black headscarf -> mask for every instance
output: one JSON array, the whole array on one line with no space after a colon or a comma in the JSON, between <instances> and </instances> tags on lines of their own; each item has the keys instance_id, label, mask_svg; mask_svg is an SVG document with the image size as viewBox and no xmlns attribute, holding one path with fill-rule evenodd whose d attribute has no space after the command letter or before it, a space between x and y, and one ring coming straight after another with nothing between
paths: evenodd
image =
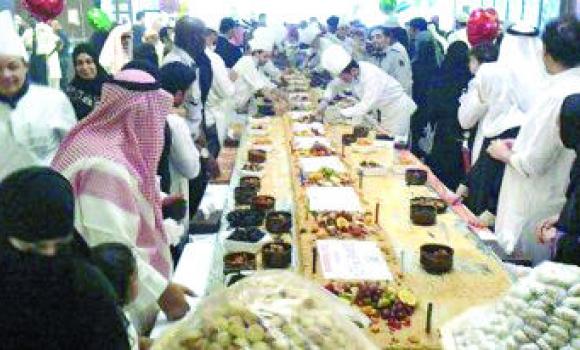
<instances>
[{"instance_id":1,"label":"black headscarf","mask_svg":"<svg viewBox=\"0 0 580 350\"><path fill-rule=\"evenodd\" d=\"M81 43L75 47L72 56L73 64L76 68L76 60L80 54L87 54L92 58L97 68L97 76L92 80L86 80L78 76L75 69L75 75L70 84L92 95L96 95L100 96L102 88L102 86L110 77L99 63L99 57L91 44Z\"/></svg>"},{"instance_id":2,"label":"black headscarf","mask_svg":"<svg viewBox=\"0 0 580 350\"><path fill-rule=\"evenodd\" d=\"M186 16L176 22L174 44L189 54L199 69L199 79L202 103L205 105L212 84L213 76L210 59L205 52L205 34L206 30L205 26L201 20Z\"/></svg>"},{"instance_id":3,"label":"black headscarf","mask_svg":"<svg viewBox=\"0 0 580 350\"><path fill-rule=\"evenodd\" d=\"M78 45L74 50L72 55L73 61L73 66L75 66L75 76L67 88L66 92L74 108L77 119L81 120L89 114L94 108L97 102L100 100L103 84L108 81L110 77L99 63L98 58L99 56L91 44L84 43ZM82 53L89 55L93 60L97 68L97 74L95 78L91 80L86 80L80 77L76 72L76 60Z\"/></svg>"},{"instance_id":4,"label":"black headscarf","mask_svg":"<svg viewBox=\"0 0 580 350\"><path fill-rule=\"evenodd\" d=\"M0 183L0 236L3 240L10 236L28 242L32 242L67 237L73 233L74 217L74 198L72 188L67 179L52 169L41 167L31 167L16 172L10 175Z\"/></svg>"}]
</instances>

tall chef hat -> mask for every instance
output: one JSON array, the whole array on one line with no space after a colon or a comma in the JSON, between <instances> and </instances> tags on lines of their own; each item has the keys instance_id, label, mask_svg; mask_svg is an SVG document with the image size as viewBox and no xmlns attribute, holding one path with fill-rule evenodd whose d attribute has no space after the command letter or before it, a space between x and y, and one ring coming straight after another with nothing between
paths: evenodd
<instances>
[{"instance_id":1,"label":"tall chef hat","mask_svg":"<svg viewBox=\"0 0 580 350\"><path fill-rule=\"evenodd\" d=\"M348 66L352 59L351 55L345 50L342 46L334 44L324 51L321 58L321 63L323 68L330 72L333 76L337 76Z\"/></svg>"},{"instance_id":2,"label":"tall chef hat","mask_svg":"<svg viewBox=\"0 0 580 350\"><path fill-rule=\"evenodd\" d=\"M22 40L15 30L15 27L11 13L7 10L3 10L5 11L0 12L0 33L2 33L0 36L0 55L12 56L21 57L28 62L29 57Z\"/></svg>"},{"instance_id":3,"label":"tall chef hat","mask_svg":"<svg viewBox=\"0 0 580 350\"><path fill-rule=\"evenodd\" d=\"M259 36L261 37L256 37L249 41L248 45L249 44L251 51L272 51L274 43L271 39L272 38L265 37Z\"/></svg>"},{"instance_id":4,"label":"tall chef hat","mask_svg":"<svg viewBox=\"0 0 580 350\"><path fill-rule=\"evenodd\" d=\"M312 24L311 24L307 27L299 32L299 38L301 43L308 45L312 45L312 43L315 39L320 33L321 32L319 27L318 24L314 23Z\"/></svg>"}]
</instances>

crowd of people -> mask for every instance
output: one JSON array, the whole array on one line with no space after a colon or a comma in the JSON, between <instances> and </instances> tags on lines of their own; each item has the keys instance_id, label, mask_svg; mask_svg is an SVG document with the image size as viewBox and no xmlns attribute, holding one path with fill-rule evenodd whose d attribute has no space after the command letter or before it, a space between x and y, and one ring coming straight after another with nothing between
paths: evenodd
<instances>
[{"instance_id":1,"label":"crowd of people","mask_svg":"<svg viewBox=\"0 0 580 350\"><path fill-rule=\"evenodd\" d=\"M322 119L332 99L346 90L358 97L358 103L339 112L342 117L373 126L377 132L404 141L478 217L478 224L494 230L507 260L525 258L533 265L548 259L580 266L578 187L578 151L580 72L580 25L577 18L558 18L541 29L518 23L509 26L494 40L469 45L464 20L459 20L455 32L441 33L436 22L416 17L404 28L395 23L372 28L332 15L324 24L313 18L297 24L268 25L265 16L249 24L226 17L214 31L200 19L184 16L173 25L146 27L141 13L133 26L123 23L76 46L68 57L68 40L57 22L32 29L47 32L28 45L30 31L21 31L8 11L0 13L0 211L0 332L4 349L93 349L147 349L152 342L145 337L160 310L171 320L181 319L188 311L187 297L192 291L172 281L172 271L188 231L189 220L197 212L209 181L221 174L217 160L235 114L247 112L256 92L277 101L282 98L277 88L284 84L288 68L306 71L325 87L317 112ZM57 52L72 64L73 78L62 84L64 63L58 75L51 55ZM31 60L31 47L51 46L43 69L38 69L39 60ZM49 71L44 79L38 79L37 71Z\"/></svg>"}]
</instances>

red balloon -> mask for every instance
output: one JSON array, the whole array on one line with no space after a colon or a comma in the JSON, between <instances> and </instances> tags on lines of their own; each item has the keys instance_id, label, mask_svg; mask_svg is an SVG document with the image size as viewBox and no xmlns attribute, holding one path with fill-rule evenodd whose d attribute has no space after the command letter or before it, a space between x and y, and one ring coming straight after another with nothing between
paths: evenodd
<instances>
[{"instance_id":1,"label":"red balloon","mask_svg":"<svg viewBox=\"0 0 580 350\"><path fill-rule=\"evenodd\" d=\"M485 42L492 42L498 37L500 30L500 25L497 12L493 8L483 9L480 8L473 11L470 16L467 23L467 29L468 39L471 45L476 45Z\"/></svg>"},{"instance_id":2,"label":"red balloon","mask_svg":"<svg viewBox=\"0 0 580 350\"><path fill-rule=\"evenodd\" d=\"M59 15L63 11L64 5L64 0L22 0L22 6L35 18L40 21L45 22L49 20L53 19Z\"/></svg>"}]
</instances>

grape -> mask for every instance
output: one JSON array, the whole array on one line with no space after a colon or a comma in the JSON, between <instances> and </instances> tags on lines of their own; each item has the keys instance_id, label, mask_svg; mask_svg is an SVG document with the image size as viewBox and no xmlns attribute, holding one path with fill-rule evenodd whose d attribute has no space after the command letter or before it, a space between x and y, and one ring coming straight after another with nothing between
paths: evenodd
<instances>
[{"instance_id":1,"label":"grape","mask_svg":"<svg viewBox=\"0 0 580 350\"><path fill-rule=\"evenodd\" d=\"M217 334L216 339L217 343L224 347L226 347L230 344L231 340L231 339L230 335L227 332L221 331Z\"/></svg>"},{"instance_id":2,"label":"grape","mask_svg":"<svg viewBox=\"0 0 580 350\"><path fill-rule=\"evenodd\" d=\"M229 333L236 337L241 338L245 337L246 333L245 327L243 326L243 322L242 324L238 323L230 323L228 330Z\"/></svg>"},{"instance_id":3,"label":"grape","mask_svg":"<svg viewBox=\"0 0 580 350\"><path fill-rule=\"evenodd\" d=\"M270 350L270 347L264 342L259 341L259 342L254 343L252 346L252 350Z\"/></svg>"},{"instance_id":4,"label":"grape","mask_svg":"<svg viewBox=\"0 0 580 350\"><path fill-rule=\"evenodd\" d=\"M239 337L241 338L235 338L233 342L233 344L234 344L242 348L245 348L249 346L249 343L247 339L243 338Z\"/></svg>"},{"instance_id":5,"label":"grape","mask_svg":"<svg viewBox=\"0 0 580 350\"><path fill-rule=\"evenodd\" d=\"M256 324L252 324L247 330L247 338L252 342L259 342L264 339L265 334L264 330L260 325Z\"/></svg>"}]
</instances>

